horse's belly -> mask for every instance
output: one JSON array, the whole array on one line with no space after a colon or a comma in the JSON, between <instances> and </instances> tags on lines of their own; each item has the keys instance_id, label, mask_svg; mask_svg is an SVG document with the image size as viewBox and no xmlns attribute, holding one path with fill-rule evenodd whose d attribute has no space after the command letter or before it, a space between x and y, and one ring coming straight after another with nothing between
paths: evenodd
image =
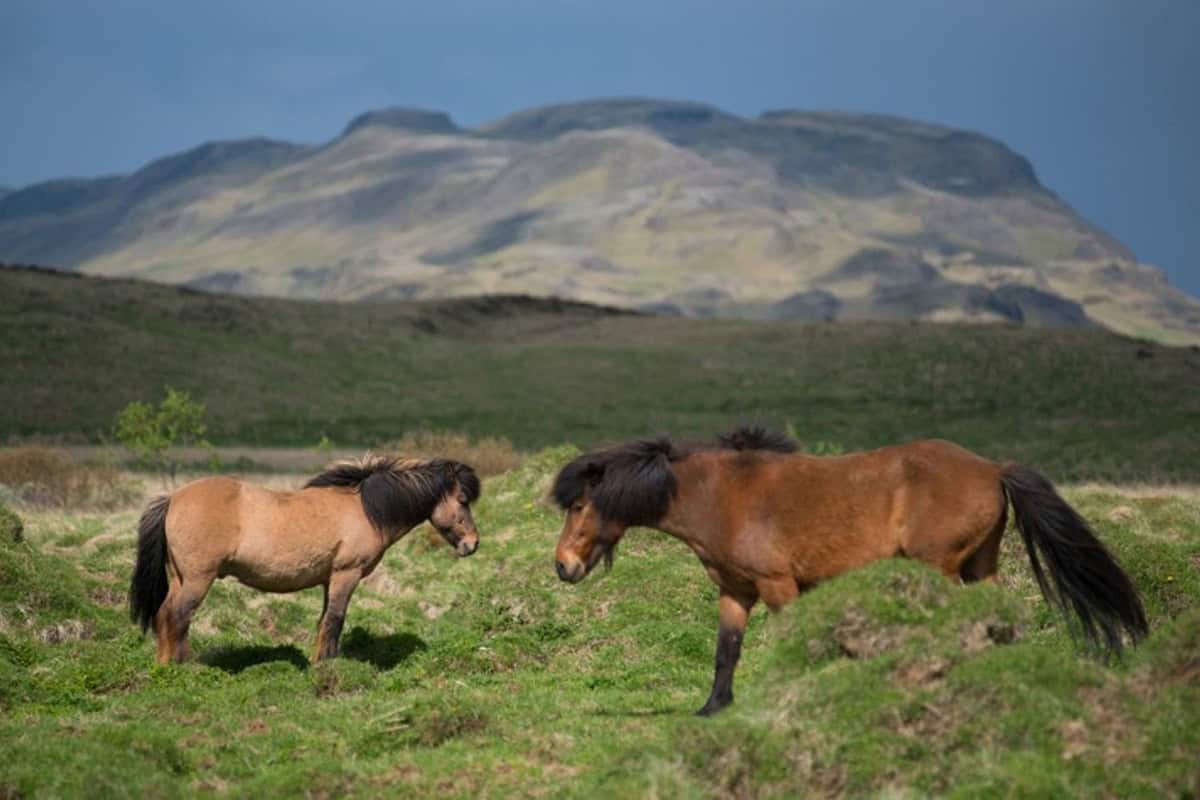
<instances>
[{"instance_id":1,"label":"horse's belly","mask_svg":"<svg viewBox=\"0 0 1200 800\"><path fill-rule=\"evenodd\" d=\"M236 555L225 564L220 572L221 576L232 576L244 584L263 591L274 592L291 592L327 583L332 567L332 555L314 554L305 557L254 559Z\"/></svg>"}]
</instances>

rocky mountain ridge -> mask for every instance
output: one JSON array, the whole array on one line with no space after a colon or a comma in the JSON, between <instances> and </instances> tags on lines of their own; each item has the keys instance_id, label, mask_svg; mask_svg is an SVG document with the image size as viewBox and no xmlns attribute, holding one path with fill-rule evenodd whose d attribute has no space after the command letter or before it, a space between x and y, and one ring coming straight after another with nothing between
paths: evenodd
<instances>
[{"instance_id":1,"label":"rocky mountain ridge","mask_svg":"<svg viewBox=\"0 0 1200 800\"><path fill-rule=\"evenodd\" d=\"M987 136L933 124L871 114L776 110L748 119L699 103L618 98L523 110L474 129L462 129L444 112L399 108L370 111L353 119L338 137L317 147L259 138L210 143L158 160L127 176L50 181L0 195L0 261L47 263L98 274L137 276L218 291L349 300L524 293L686 315L794 319L960 319L1054 325L1102 325L1125 333L1179 343L1200 342L1200 305L1113 238L1090 224L1039 183L1030 161Z\"/></svg>"}]
</instances>

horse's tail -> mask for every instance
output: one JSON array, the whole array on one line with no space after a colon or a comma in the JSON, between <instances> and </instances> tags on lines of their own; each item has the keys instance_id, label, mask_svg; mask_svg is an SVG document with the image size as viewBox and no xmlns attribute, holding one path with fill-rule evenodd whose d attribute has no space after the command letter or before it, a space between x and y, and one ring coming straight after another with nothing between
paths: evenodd
<instances>
[{"instance_id":1,"label":"horse's tail","mask_svg":"<svg viewBox=\"0 0 1200 800\"><path fill-rule=\"evenodd\" d=\"M1016 523L1024 541L1035 578L1045 598L1066 615L1071 611L1078 617L1084 636L1094 644L1104 646L1109 652L1119 652L1122 647L1121 633L1125 630L1135 644L1148 633L1148 626L1141 600L1131 581L1084 520L1058 493L1046 478L1031 468L1009 464L1002 469L1001 482L1014 510Z\"/></svg>"},{"instance_id":2,"label":"horse's tail","mask_svg":"<svg viewBox=\"0 0 1200 800\"><path fill-rule=\"evenodd\" d=\"M131 621L140 625L143 633L153 626L156 613L168 595L167 548L165 521L170 501L168 494L151 501L141 516L138 528L137 556L129 590L129 604Z\"/></svg>"}]
</instances>

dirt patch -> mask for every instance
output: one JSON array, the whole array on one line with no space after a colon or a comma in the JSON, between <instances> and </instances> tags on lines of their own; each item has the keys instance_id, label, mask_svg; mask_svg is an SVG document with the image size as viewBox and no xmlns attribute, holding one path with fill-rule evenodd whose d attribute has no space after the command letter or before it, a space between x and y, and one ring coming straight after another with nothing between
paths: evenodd
<instances>
[{"instance_id":1,"label":"dirt patch","mask_svg":"<svg viewBox=\"0 0 1200 800\"><path fill-rule=\"evenodd\" d=\"M1133 507L1126 505L1121 505L1110 510L1107 515L1108 520L1115 523L1122 523L1127 522L1133 519L1137 516L1137 512Z\"/></svg>"},{"instance_id":2,"label":"dirt patch","mask_svg":"<svg viewBox=\"0 0 1200 800\"><path fill-rule=\"evenodd\" d=\"M434 620L438 618L445 613L446 609L445 607L434 605L423 600L418 602L418 608L427 619Z\"/></svg>"},{"instance_id":3,"label":"dirt patch","mask_svg":"<svg viewBox=\"0 0 1200 800\"><path fill-rule=\"evenodd\" d=\"M1068 761L1076 758L1088 751L1088 726L1083 720L1075 719L1064 722L1060 727L1060 735L1063 741L1062 758Z\"/></svg>"},{"instance_id":4,"label":"dirt patch","mask_svg":"<svg viewBox=\"0 0 1200 800\"><path fill-rule=\"evenodd\" d=\"M241 735L257 735L269 732L270 728L265 721L260 718L257 718L250 721L241 731Z\"/></svg>"},{"instance_id":5,"label":"dirt patch","mask_svg":"<svg viewBox=\"0 0 1200 800\"><path fill-rule=\"evenodd\" d=\"M960 635L960 642L963 649L969 653L977 653L997 644L1009 644L1017 640L1017 630L1013 625L994 618L977 621L966 627Z\"/></svg>"},{"instance_id":6,"label":"dirt patch","mask_svg":"<svg viewBox=\"0 0 1200 800\"><path fill-rule=\"evenodd\" d=\"M223 795L227 793L229 788L229 783L221 778L212 777L202 780L193 782L192 787L198 793L209 793L217 795Z\"/></svg>"},{"instance_id":7,"label":"dirt patch","mask_svg":"<svg viewBox=\"0 0 1200 800\"><path fill-rule=\"evenodd\" d=\"M127 596L124 592L108 587L98 587L91 590L88 596L91 601L97 604L114 608L124 606L127 600Z\"/></svg>"},{"instance_id":8,"label":"dirt patch","mask_svg":"<svg viewBox=\"0 0 1200 800\"><path fill-rule=\"evenodd\" d=\"M117 533L110 532L99 534L90 538L82 544L80 549L85 552L91 552L103 545L116 540L126 538L127 535L123 533Z\"/></svg>"},{"instance_id":9,"label":"dirt patch","mask_svg":"<svg viewBox=\"0 0 1200 800\"><path fill-rule=\"evenodd\" d=\"M926 740L932 739L937 740L943 739L956 731L967 715L970 704L963 703L952 695L943 691L937 697L916 707L902 712L898 709L894 711L894 720L891 726L898 734L906 738Z\"/></svg>"},{"instance_id":10,"label":"dirt patch","mask_svg":"<svg viewBox=\"0 0 1200 800\"><path fill-rule=\"evenodd\" d=\"M493 531L487 531L486 536L487 544L491 546L497 546L504 545L511 541L516 535L516 529L511 527L507 527Z\"/></svg>"},{"instance_id":11,"label":"dirt patch","mask_svg":"<svg viewBox=\"0 0 1200 800\"><path fill-rule=\"evenodd\" d=\"M1172 682L1179 683L1200 683L1200 653L1195 653L1188 659L1171 671L1169 678Z\"/></svg>"},{"instance_id":12,"label":"dirt patch","mask_svg":"<svg viewBox=\"0 0 1200 800\"><path fill-rule=\"evenodd\" d=\"M1062 758L1069 760L1094 753L1107 763L1126 762L1139 758L1143 748L1142 737L1136 724L1130 721L1121 706L1122 691L1115 681L1103 687L1082 689L1080 694L1085 706L1085 718L1068 720L1060 726L1060 735L1063 741Z\"/></svg>"},{"instance_id":13,"label":"dirt patch","mask_svg":"<svg viewBox=\"0 0 1200 800\"><path fill-rule=\"evenodd\" d=\"M927 658L922 658L903 664L894 671L893 678L897 684L905 688L912 689L919 688L923 689L932 687L940 683L948 672L951 665L949 661L943 658L934 656Z\"/></svg>"},{"instance_id":14,"label":"dirt patch","mask_svg":"<svg viewBox=\"0 0 1200 800\"><path fill-rule=\"evenodd\" d=\"M75 620L66 620L41 629L37 633L37 638L48 644L55 644L90 639L94 634L94 627L92 623Z\"/></svg>"},{"instance_id":15,"label":"dirt patch","mask_svg":"<svg viewBox=\"0 0 1200 800\"><path fill-rule=\"evenodd\" d=\"M372 779L371 784L386 788L398 784L413 784L419 782L422 776L420 769L411 765L403 765L394 768Z\"/></svg>"},{"instance_id":16,"label":"dirt patch","mask_svg":"<svg viewBox=\"0 0 1200 800\"><path fill-rule=\"evenodd\" d=\"M874 625L861 611L849 610L833 630L832 637L837 644L841 653L849 658L870 658L893 649L903 642L905 637L900 629Z\"/></svg>"},{"instance_id":17,"label":"dirt patch","mask_svg":"<svg viewBox=\"0 0 1200 800\"><path fill-rule=\"evenodd\" d=\"M415 589L400 582L391 574L391 570L382 564L369 576L363 580L362 585L368 588L373 592L381 596L391 598L411 596L416 594Z\"/></svg>"}]
</instances>

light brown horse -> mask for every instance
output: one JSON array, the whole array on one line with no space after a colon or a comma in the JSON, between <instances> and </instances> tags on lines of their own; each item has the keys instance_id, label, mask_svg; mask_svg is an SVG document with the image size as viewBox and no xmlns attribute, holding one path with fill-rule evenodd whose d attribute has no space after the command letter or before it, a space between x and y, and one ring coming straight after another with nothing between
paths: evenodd
<instances>
[{"instance_id":1,"label":"light brown horse","mask_svg":"<svg viewBox=\"0 0 1200 800\"><path fill-rule=\"evenodd\" d=\"M709 715L733 702L732 683L748 615L759 599L776 611L812 585L878 559L900 556L921 560L957 581L994 579L1010 502L1042 594L1062 611L1073 610L1087 639L1119 651L1124 630L1135 643L1148 632L1144 611L1132 583L1082 519L1040 474L1025 466L994 463L946 441L924 441L837 457L813 457L797 454L789 438L757 428L741 429L720 438L716 446L676 447L667 439L634 441L580 456L560 470L552 494L567 514L556 552L556 570L562 581L580 582L603 559L610 565L615 547L629 526L653 527L674 536L691 547L719 589L719 627L712 692L699 714Z\"/></svg>"},{"instance_id":2,"label":"light brown horse","mask_svg":"<svg viewBox=\"0 0 1200 800\"><path fill-rule=\"evenodd\" d=\"M386 550L412 528L428 519L460 556L469 556L478 548L478 536L469 506L480 494L480 480L469 466L451 460L401 460L374 456L361 461L337 464L309 481L300 491L276 491L224 477L204 477L150 503L140 519L136 563L130 587L130 618L145 630L155 628L160 663L185 660L188 655L188 630L191 618L216 578L232 576L247 585L269 592L292 592L319 585L324 587L324 606L318 626L315 659L335 657L348 603L357 584L376 567Z\"/></svg>"}]
</instances>

